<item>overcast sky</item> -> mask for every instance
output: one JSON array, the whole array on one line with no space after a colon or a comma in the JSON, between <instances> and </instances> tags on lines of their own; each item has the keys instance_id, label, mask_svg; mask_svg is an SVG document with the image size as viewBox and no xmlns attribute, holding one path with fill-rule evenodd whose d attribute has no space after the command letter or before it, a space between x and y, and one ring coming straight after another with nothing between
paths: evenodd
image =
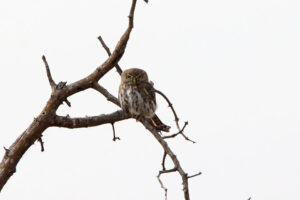
<instances>
[{"instance_id":1,"label":"overcast sky","mask_svg":"<svg viewBox=\"0 0 300 200\"><path fill-rule=\"evenodd\" d=\"M247 200L250 196L254 200L283 200L300 199L300 163L299 159L300 145L300 78L300 21L299 2L295 0L212 0L208 1L150 0L149 5L139 0L136 9L135 27L130 38L125 54L120 62L121 68L139 67L147 71L156 88L164 92L172 101L182 122L190 121L185 133L198 143L192 144L179 137L168 141L186 171L191 174L201 171L202 175L190 180L190 195L192 200ZM53 0L49 1L27 0L1 1L0 12L0 79L1 97L0 104L1 116L0 147L9 147L41 111L50 95L50 90L41 56L46 55L55 81L73 82L89 74L108 57L97 39L100 34L112 49L126 28L131 0ZM38 142L28 150L17 166L17 171L1 191L1 200L67 200L90 200L107 199L111 200L164 199L164 194L155 176L161 168L162 149L153 136L134 120L127 120L115 124L116 132L121 140L113 143L111 126L107 125L86 129L75 130L51 128L44 131L45 152L41 153ZM95 91L88 90L70 97L72 108L62 105L57 114L72 116L89 116L112 112L118 109ZM169 191L169 200L183 200L182 186L179 175L175 173L162 176ZM116 96L120 79L116 71L112 70L99 82ZM164 100L158 97L158 114L165 123L172 126L172 133L176 132L173 117ZM0 150L0 156L4 156L4 150Z\"/></svg>"}]
</instances>

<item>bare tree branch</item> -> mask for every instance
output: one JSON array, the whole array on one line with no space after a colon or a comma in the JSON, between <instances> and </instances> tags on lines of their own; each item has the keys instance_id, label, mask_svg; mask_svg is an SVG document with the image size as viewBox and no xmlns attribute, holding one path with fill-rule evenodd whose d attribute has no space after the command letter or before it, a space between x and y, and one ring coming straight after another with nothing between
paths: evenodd
<instances>
[{"instance_id":1,"label":"bare tree branch","mask_svg":"<svg viewBox=\"0 0 300 200\"><path fill-rule=\"evenodd\" d=\"M168 146L168 145L164 140L164 138L168 138L175 137L179 134L181 134L185 139L194 143L196 143L195 142L189 139L183 132L188 123L186 121L182 129L180 129L179 123L179 119L174 108L172 104L165 94L160 91L153 88L156 92L163 96L163 98L167 101L169 106L172 110L173 113L175 117L175 121L179 132L170 136L168 136L162 137L158 132L152 125L152 123L148 120L144 118L140 120L139 120L145 127L145 128L149 130L159 142L162 146L164 150L164 153L162 163L163 170L159 172L158 176L157 177L160 184L163 189L164 189L165 193L165 199L167 199L167 189L163 184L160 178L160 175L164 173L168 173L176 171L178 171L182 178L183 184L183 188L185 200L189 200L188 180L188 176L183 170L176 156L171 150ZM97 83L98 84L94 84L94 88L106 97L108 101L110 101L114 103L119 106L120 106L119 102L118 100L118 104L116 103L117 99L104 88ZM170 170L165 170L165 163L166 155L169 155L174 164L174 168ZM110 52L106 49L110 50L109 49L102 39L100 36L101 40L99 39L102 45L106 50L108 53ZM176 167L178 166L179 168Z\"/></svg>"},{"instance_id":2,"label":"bare tree branch","mask_svg":"<svg viewBox=\"0 0 300 200\"><path fill-rule=\"evenodd\" d=\"M174 115L177 128L179 132L175 134L169 136L165 136L164 139L171 138L173 138L180 134L181 135L185 138L184 139L193 143L197 143L196 142L190 139L185 135L183 131L184 131L185 128L188 124L188 122L185 122L184 126L181 130L179 124L179 119L175 110L171 102L164 93L160 91L155 89L156 88L153 88L155 92L161 95L168 103L168 104L172 111Z\"/></svg>"},{"instance_id":3,"label":"bare tree branch","mask_svg":"<svg viewBox=\"0 0 300 200\"><path fill-rule=\"evenodd\" d=\"M144 118L141 118L139 121L143 124L145 128L151 132L152 134L157 140L161 145L164 150L165 154L167 154L171 159L174 165L174 168L170 170L165 170L163 167L163 170L159 172L162 173L167 173L171 172L178 171L178 172L182 178L183 189L184 193L185 200L189 200L188 179L188 175L182 168L179 161L176 156L173 152L169 147L167 143L164 139L155 128L150 121ZM110 97L107 99L116 99L116 97L115 97L106 90L101 89L100 92L102 94L106 97ZM164 155L163 162L164 164L165 157ZM161 181L158 176L158 178L161 184ZM186 125L185 125L183 129L181 130L183 131ZM163 185L160 185L164 187L161 188L165 188Z\"/></svg>"},{"instance_id":4,"label":"bare tree branch","mask_svg":"<svg viewBox=\"0 0 300 200\"><path fill-rule=\"evenodd\" d=\"M183 133L183 132L185 128L188 124L188 122L185 122L184 126L183 127L180 131L176 133L171 135L163 136L164 140L165 139L173 138L182 133Z\"/></svg>"},{"instance_id":5,"label":"bare tree branch","mask_svg":"<svg viewBox=\"0 0 300 200\"><path fill-rule=\"evenodd\" d=\"M68 116L60 116L56 115L51 121L51 126L58 127L71 128L69 129L78 128L85 128L102 125L104 124L113 123L119 121L124 120L129 118L128 114L127 114L121 110L119 110L109 114L104 114L97 116L86 117L78 118L72 118Z\"/></svg>"},{"instance_id":6,"label":"bare tree branch","mask_svg":"<svg viewBox=\"0 0 300 200\"><path fill-rule=\"evenodd\" d=\"M123 120L130 118L129 114L121 110L116 111L110 114L104 114L96 116L79 118L72 118L68 116L59 116L55 114L59 106L65 101L69 107L71 105L67 98L72 95L81 91L91 88L95 89L113 103L120 106L118 99L109 93L105 88L98 84L98 81L110 70L115 66L120 75L122 71L118 63L124 53L134 24L133 21L136 4L136 0L132 0L130 11L128 16L129 20L127 28L121 37L112 53L108 48L101 37L98 38L109 56L105 62L95 69L96 70L86 77L68 85L66 82L60 82L56 85L51 75L48 63L44 55L43 60L45 65L48 79L52 89L51 95L46 105L41 112L32 122L29 126L16 140L8 149L4 148L6 152L0 164L0 191L9 179L16 171L16 167L19 161L32 144L36 141L40 141L42 152L44 149L43 142L41 138L44 131L49 127L80 128L96 126L109 123L112 124L114 140L119 139L115 135L114 123ZM161 186L165 192L165 198L167 198L167 188L165 187L160 179L160 175L165 173L178 172L180 175L182 180L184 196L185 200L190 200L189 191L188 179L200 175L200 173L190 176L184 171L177 157L170 148L168 144L149 120L143 118L139 120L147 130L149 130L160 144L164 150L162 165L163 170L160 171L157 177ZM183 133L183 132L187 124L187 122L181 130L178 123L179 119L171 103L165 95L156 89L156 92L163 96L166 99L174 114L177 127L179 131L177 134L183 135L185 139L189 140ZM174 165L174 168L166 170L165 167L165 160L167 155L169 156Z\"/></svg>"},{"instance_id":7,"label":"bare tree branch","mask_svg":"<svg viewBox=\"0 0 300 200\"><path fill-rule=\"evenodd\" d=\"M136 4L136 0L132 0L129 16L129 21L127 29L121 37L115 48L109 58L92 73L86 77L67 86L65 82L62 82L56 86L51 75L49 67L45 57L42 57L46 67L47 76L52 89L52 93L46 105L38 116L20 136L16 140L8 149L11 155L12 156L4 156L0 164L0 192L8 180L16 170L17 164L24 154L34 142L40 138L42 133L49 127L55 125L50 122L56 122L56 123L69 128L82 126L80 127L91 125L91 123L75 123L75 126L69 123L74 121L66 119L59 122L57 120L56 111L61 104L70 96L79 92L93 87L95 82L97 82L110 70L116 65L123 55L133 27L134 12ZM98 123L94 122L95 126Z\"/></svg>"},{"instance_id":8,"label":"bare tree branch","mask_svg":"<svg viewBox=\"0 0 300 200\"><path fill-rule=\"evenodd\" d=\"M197 173L193 175L186 177L189 178L193 178L202 174L202 172L198 172L200 173Z\"/></svg>"},{"instance_id":9,"label":"bare tree branch","mask_svg":"<svg viewBox=\"0 0 300 200\"><path fill-rule=\"evenodd\" d=\"M105 44L105 43L101 36L98 37L98 38L103 47L107 53L109 57L111 54L109 47ZM120 66L117 64L116 63L115 67L117 71L119 74L120 76L122 74L122 70Z\"/></svg>"},{"instance_id":10,"label":"bare tree branch","mask_svg":"<svg viewBox=\"0 0 300 200\"><path fill-rule=\"evenodd\" d=\"M179 123L179 119L175 110L172 104L165 94L160 91L155 89L156 88L153 88L155 92L159 94L166 100L174 115L177 128L178 128L178 131L180 131Z\"/></svg>"},{"instance_id":11,"label":"bare tree branch","mask_svg":"<svg viewBox=\"0 0 300 200\"><path fill-rule=\"evenodd\" d=\"M176 169L180 175L182 180L183 189L184 195L185 200L189 200L190 199L189 194L188 175L183 169L177 157L170 148L167 143L152 125L146 120L143 120L141 121L145 128L150 131L160 144L164 150L171 159L174 165L174 169L173 168L170 172L174 170ZM168 173L167 170L165 170L161 173Z\"/></svg>"},{"instance_id":12,"label":"bare tree branch","mask_svg":"<svg viewBox=\"0 0 300 200\"><path fill-rule=\"evenodd\" d=\"M168 190L164 185L161 179L160 178L161 174L160 172L157 176L157 178L161 187L164 191L165 195L165 200L167 200L167 194Z\"/></svg>"},{"instance_id":13,"label":"bare tree branch","mask_svg":"<svg viewBox=\"0 0 300 200\"><path fill-rule=\"evenodd\" d=\"M165 162L167 154L164 150L164 152L162 162L162 169L165 170Z\"/></svg>"},{"instance_id":14,"label":"bare tree branch","mask_svg":"<svg viewBox=\"0 0 300 200\"><path fill-rule=\"evenodd\" d=\"M184 130L185 128L188 124L188 122L185 122L184 126L183 127L180 131L176 133L171 135L163 136L164 140L165 139L173 138L180 134L181 135L185 138L184 139L193 143L197 143L196 142L190 139L184 134Z\"/></svg>"},{"instance_id":15,"label":"bare tree branch","mask_svg":"<svg viewBox=\"0 0 300 200\"><path fill-rule=\"evenodd\" d=\"M99 84L98 83L94 83L93 88L94 89L101 93L104 97L105 96L107 100L111 102L120 107L120 104L118 99L112 95L103 87Z\"/></svg>"},{"instance_id":16,"label":"bare tree branch","mask_svg":"<svg viewBox=\"0 0 300 200\"><path fill-rule=\"evenodd\" d=\"M38 142L40 143L41 147L41 152L44 152L44 143L42 139L42 134L40 138L38 138Z\"/></svg>"},{"instance_id":17,"label":"bare tree branch","mask_svg":"<svg viewBox=\"0 0 300 200\"><path fill-rule=\"evenodd\" d=\"M45 65L47 75L49 83L52 89L53 91L56 86L56 83L54 81L52 77L48 63L45 56L43 54L42 59Z\"/></svg>"},{"instance_id":18,"label":"bare tree branch","mask_svg":"<svg viewBox=\"0 0 300 200\"><path fill-rule=\"evenodd\" d=\"M114 122L112 122L111 125L112 125L113 133L113 140L112 138L113 141L120 140L120 138L118 137L116 137L115 131Z\"/></svg>"},{"instance_id":19,"label":"bare tree branch","mask_svg":"<svg viewBox=\"0 0 300 200\"><path fill-rule=\"evenodd\" d=\"M70 107L71 107L71 103L67 100L69 99L65 99L64 102Z\"/></svg>"}]
</instances>

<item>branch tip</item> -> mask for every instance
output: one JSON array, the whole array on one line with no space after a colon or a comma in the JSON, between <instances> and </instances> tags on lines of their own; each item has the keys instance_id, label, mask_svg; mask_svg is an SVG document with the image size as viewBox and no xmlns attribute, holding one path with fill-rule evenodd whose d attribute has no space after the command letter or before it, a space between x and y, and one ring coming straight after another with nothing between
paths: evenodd
<instances>
[{"instance_id":1,"label":"branch tip","mask_svg":"<svg viewBox=\"0 0 300 200\"><path fill-rule=\"evenodd\" d=\"M120 138L118 137L116 137L114 125L114 122L112 122L111 125L112 125L113 133L113 140L112 138L113 141L120 140Z\"/></svg>"},{"instance_id":2,"label":"branch tip","mask_svg":"<svg viewBox=\"0 0 300 200\"><path fill-rule=\"evenodd\" d=\"M5 151L5 156L8 157L12 156L12 153L10 149L7 149L4 145L3 147Z\"/></svg>"},{"instance_id":3,"label":"branch tip","mask_svg":"<svg viewBox=\"0 0 300 200\"><path fill-rule=\"evenodd\" d=\"M193 178L202 174L202 172L200 172L193 175L189 176L187 176L188 179Z\"/></svg>"},{"instance_id":4,"label":"branch tip","mask_svg":"<svg viewBox=\"0 0 300 200\"><path fill-rule=\"evenodd\" d=\"M42 58L43 61L45 66L48 79L50 85L53 91L53 89L54 89L56 85L52 77L50 70L49 65L46 59L45 55L43 55Z\"/></svg>"},{"instance_id":5,"label":"branch tip","mask_svg":"<svg viewBox=\"0 0 300 200\"><path fill-rule=\"evenodd\" d=\"M44 143L42 139L43 135L41 135L38 139L39 144L40 142L41 148L41 152L44 152L45 148L44 150Z\"/></svg>"},{"instance_id":6,"label":"branch tip","mask_svg":"<svg viewBox=\"0 0 300 200\"><path fill-rule=\"evenodd\" d=\"M167 193L168 189L165 187L161 179L160 178L160 174L161 176L160 172L157 176L157 178L159 182L161 187L164 191L165 195L165 200L167 200Z\"/></svg>"},{"instance_id":7,"label":"branch tip","mask_svg":"<svg viewBox=\"0 0 300 200\"><path fill-rule=\"evenodd\" d=\"M72 102L68 101L67 97L64 101L69 107L71 107L71 103Z\"/></svg>"}]
</instances>

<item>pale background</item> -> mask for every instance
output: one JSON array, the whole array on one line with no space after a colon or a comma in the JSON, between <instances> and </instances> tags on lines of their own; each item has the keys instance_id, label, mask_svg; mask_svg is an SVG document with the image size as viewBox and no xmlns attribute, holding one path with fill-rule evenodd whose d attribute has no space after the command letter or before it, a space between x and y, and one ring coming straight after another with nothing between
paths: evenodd
<instances>
[{"instance_id":1,"label":"pale background","mask_svg":"<svg viewBox=\"0 0 300 200\"><path fill-rule=\"evenodd\" d=\"M171 0L151 0L148 5L140 0L137 5L135 24L126 52L120 64L123 68L138 67L145 69L157 88L166 93L173 103L181 119L181 123L190 121L185 133L198 143L192 144L179 137L169 142L185 170L191 174L202 171L203 175L190 180L190 195L192 200L245 200L250 197L256 200L300 200L300 124L300 78L300 38L300 7L297 0L226 0L187 1ZM55 81L75 81L89 74L108 57L96 39L100 33L112 49L127 26L127 18L131 0L89 0L85 1L63 0L42 1L34 0L2 0L0 8L0 88L2 97L0 101L1 119L0 147L8 147L27 127L40 112L50 95L50 90L41 56L46 54ZM0 200L66 200L131 199L164 200L164 194L157 181L156 176L161 167L162 150L157 141L136 120L127 120L115 124L120 141L112 142L111 125L74 130L51 128L44 132L45 152L41 154L38 142L31 147L17 166L17 171L5 186L1 194ZM57 112L62 115L82 116L113 112L118 108L94 91L88 90L71 97L72 108L62 105ZM181 180L177 174L169 174L162 177L169 190L169 200L183 200ZM116 95L119 82L119 75L113 70L99 82ZM159 107L158 113L164 121L174 127L173 116L162 98L158 98ZM5 153L1 150L0 157Z\"/></svg>"}]
</instances>

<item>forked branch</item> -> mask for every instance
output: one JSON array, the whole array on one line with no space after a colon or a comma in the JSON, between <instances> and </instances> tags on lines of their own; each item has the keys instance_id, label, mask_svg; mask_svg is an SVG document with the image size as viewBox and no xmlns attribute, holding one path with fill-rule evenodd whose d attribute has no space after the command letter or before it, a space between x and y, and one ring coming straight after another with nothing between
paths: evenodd
<instances>
[{"instance_id":1,"label":"forked branch","mask_svg":"<svg viewBox=\"0 0 300 200\"><path fill-rule=\"evenodd\" d=\"M43 142L41 138L44 131L49 127L80 128L84 128L106 124L111 124L113 128L114 140L119 139L115 135L114 123L123 120L130 118L131 116L123 111L119 110L112 113L89 117L76 118L72 118L69 116L58 116L56 112L59 106L65 101L69 107L71 105L67 98L74 94L90 88L94 89L99 92L111 102L118 106L120 106L118 99L108 92L105 88L98 84L98 81L109 71L115 66L119 74L122 72L121 67L117 64L124 54L134 23L134 13L136 5L136 0L132 0L131 9L130 7L128 26L113 51L111 52L100 36L99 40L109 56L96 70L86 77L71 84L64 82L55 83L50 72L50 68L45 56L42 57L46 70L48 80L52 90L51 95L46 105L41 112L32 122L29 126L9 148L5 148L6 152L0 164L0 191L9 179L16 171L16 167L21 158L34 142L38 141L40 142L42 151L44 150ZM147 119L141 119L140 121L146 129L150 131L163 148L164 154L162 164L163 169L159 172L158 177L161 186L165 191L165 198L167 198L167 190L160 179L161 174L176 172L180 174L182 180L184 196L185 200L189 200L189 190L188 179L200 175L201 173L189 176L183 169L179 161L165 140L168 136L162 137L160 134ZM177 127L179 131L177 134L183 135L185 139L189 140L183 133L183 132L187 124L187 122L181 130L178 123L179 119L171 103L165 95L161 92L156 90L156 92L160 94L166 99L174 114ZM165 169L165 161L167 154L173 163L174 168L170 169Z\"/></svg>"},{"instance_id":2,"label":"forked branch","mask_svg":"<svg viewBox=\"0 0 300 200\"><path fill-rule=\"evenodd\" d=\"M17 164L28 149L30 148L33 143L41 138L42 133L50 126L57 126L71 128L75 128L93 126L105 123L110 123L115 122L111 120L120 121L129 117L121 111L114 113L109 116L99 116L94 118L84 119L73 119L65 117L56 116L56 111L61 104L65 101L69 106L71 105L67 98L72 95L81 91L94 87L94 83L96 83L109 71L115 66L122 57L125 51L127 43L129 39L131 31L133 27L134 12L136 4L136 0L132 0L129 16L128 26L111 54L103 64L96 68L96 70L86 77L82 78L82 79L68 85L64 82L60 82L57 86L52 77L48 63L44 55L42 58L46 68L47 77L52 89L52 93L46 105L41 112L32 122L29 126L15 141L6 151L9 152L9 156L4 156L0 164L0 192L10 177L15 173Z\"/></svg>"},{"instance_id":3,"label":"forked branch","mask_svg":"<svg viewBox=\"0 0 300 200\"><path fill-rule=\"evenodd\" d=\"M180 164L179 161L176 156L169 147L167 143L164 139L171 138L173 138L180 134L187 140L191 142L196 143L195 142L189 139L183 132L185 128L188 124L186 121L182 129L180 129L179 123L179 119L175 110L171 102L166 95L162 92L153 88L155 92L161 95L167 102L173 113L175 117L176 126L177 126L179 132L175 134L168 136L164 136L163 138L147 119L142 119L141 122L145 127L147 129L151 132L161 145L164 149L164 153L162 162L162 166L163 170L161 170L157 176L159 182L162 188L165 192L165 200L167 200L167 189L163 184L162 180L160 179L160 175L165 173L169 173L178 171L182 178L183 189L184 193L185 200L189 200L190 199L189 194L188 183L188 179L197 176L201 174L201 172L195 175L189 176L185 173ZM96 85L95 83L93 88L99 92L106 97L108 101L110 101L119 106L120 106L118 99L111 94L104 88L97 83ZM167 170L165 168L165 161L167 154L171 159L175 167L173 169ZM107 54L110 55L109 47L107 46L101 36L97 37L100 41ZM122 71L121 67L119 65L117 66L121 69L119 70Z\"/></svg>"}]
</instances>

